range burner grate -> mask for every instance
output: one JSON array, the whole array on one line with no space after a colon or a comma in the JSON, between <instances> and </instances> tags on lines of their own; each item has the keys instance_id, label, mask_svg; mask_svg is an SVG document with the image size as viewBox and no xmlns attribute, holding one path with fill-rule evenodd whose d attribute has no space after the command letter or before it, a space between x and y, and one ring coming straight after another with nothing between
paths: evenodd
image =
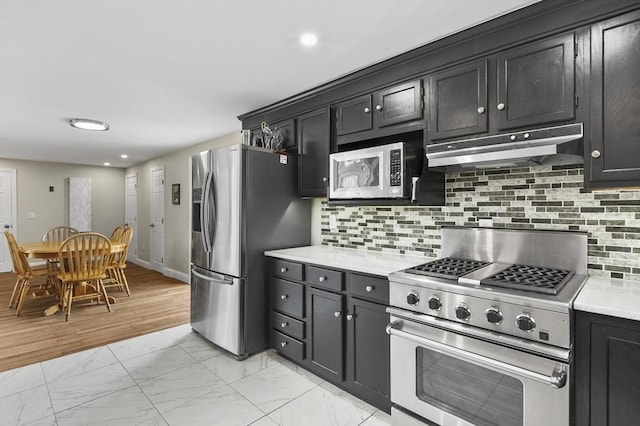
<instances>
[{"instance_id":1,"label":"range burner grate","mask_svg":"<svg viewBox=\"0 0 640 426\"><path fill-rule=\"evenodd\" d=\"M541 267L514 264L498 273L481 281L481 285L501 287L554 295L558 294L561 289L569 280L573 275L573 271Z\"/></svg>"},{"instance_id":2,"label":"range burner grate","mask_svg":"<svg viewBox=\"0 0 640 426\"><path fill-rule=\"evenodd\" d=\"M478 261L474 260L453 258L444 258L411 268L406 270L406 272L415 274L448 279L456 279L461 276L481 268L489 264L489 262Z\"/></svg>"}]
</instances>

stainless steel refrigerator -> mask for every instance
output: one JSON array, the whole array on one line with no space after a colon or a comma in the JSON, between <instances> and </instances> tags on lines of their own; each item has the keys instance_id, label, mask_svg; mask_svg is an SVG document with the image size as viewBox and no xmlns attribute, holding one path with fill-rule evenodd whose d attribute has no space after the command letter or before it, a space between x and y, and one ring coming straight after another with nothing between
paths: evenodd
<instances>
[{"instance_id":1,"label":"stainless steel refrigerator","mask_svg":"<svg viewBox=\"0 0 640 426\"><path fill-rule=\"evenodd\" d=\"M262 149L239 144L203 152L192 157L192 207L191 264L191 325L194 330L207 339L230 352L240 359L266 348L268 341L267 293L268 283L264 250L310 245L310 200L298 199L297 194L297 162L295 156L284 156Z\"/></svg>"}]
</instances>

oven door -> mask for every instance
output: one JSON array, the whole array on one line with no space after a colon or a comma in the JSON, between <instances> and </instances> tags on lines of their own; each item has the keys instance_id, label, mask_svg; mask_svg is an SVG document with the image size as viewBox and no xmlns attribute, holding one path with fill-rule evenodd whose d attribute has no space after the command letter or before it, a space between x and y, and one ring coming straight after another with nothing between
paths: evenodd
<instances>
[{"instance_id":1,"label":"oven door","mask_svg":"<svg viewBox=\"0 0 640 426\"><path fill-rule=\"evenodd\" d=\"M520 426L544 425L553 426L569 426L570 412L569 372L568 353L566 361L554 360L521 350L493 343L432 325L393 316L387 330L391 337L391 399L394 404L441 426L483 425ZM433 323L445 323L435 317ZM400 424L392 416L392 425Z\"/></svg>"}]
</instances>

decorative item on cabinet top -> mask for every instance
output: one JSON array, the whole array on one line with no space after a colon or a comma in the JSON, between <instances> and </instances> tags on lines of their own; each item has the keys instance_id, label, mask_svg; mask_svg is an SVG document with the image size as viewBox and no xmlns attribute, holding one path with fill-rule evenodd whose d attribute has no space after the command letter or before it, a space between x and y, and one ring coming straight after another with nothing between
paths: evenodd
<instances>
[{"instance_id":1,"label":"decorative item on cabinet top","mask_svg":"<svg viewBox=\"0 0 640 426\"><path fill-rule=\"evenodd\" d=\"M255 131L252 136L250 130L243 130L243 144L270 149L277 152L283 149L284 139L281 128L275 125L272 129L265 120L263 121L259 130Z\"/></svg>"}]
</instances>

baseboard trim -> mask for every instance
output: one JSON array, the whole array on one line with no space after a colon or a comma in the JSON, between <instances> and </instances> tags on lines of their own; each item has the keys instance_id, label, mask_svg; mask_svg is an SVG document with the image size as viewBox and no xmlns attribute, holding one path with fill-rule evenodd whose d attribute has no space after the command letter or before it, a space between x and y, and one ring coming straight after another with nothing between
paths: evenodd
<instances>
[{"instance_id":1,"label":"baseboard trim","mask_svg":"<svg viewBox=\"0 0 640 426\"><path fill-rule=\"evenodd\" d=\"M190 275L170 268L163 268L163 274L166 276L179 280L188 284L190 284Z\"/></svg>"},{"instance_id":2,"label":"baseboard trim","mask_svg":"<svg viewBox=\"0 0 640 426\"><path fill-rule=\"evenodd\" d=\"M143 267L147 269L152 269L150 263L146 261L140 259L136 257L136 258L127 259L127 261L129 261L139 266Z\"/></svg>"}]
</instances>

